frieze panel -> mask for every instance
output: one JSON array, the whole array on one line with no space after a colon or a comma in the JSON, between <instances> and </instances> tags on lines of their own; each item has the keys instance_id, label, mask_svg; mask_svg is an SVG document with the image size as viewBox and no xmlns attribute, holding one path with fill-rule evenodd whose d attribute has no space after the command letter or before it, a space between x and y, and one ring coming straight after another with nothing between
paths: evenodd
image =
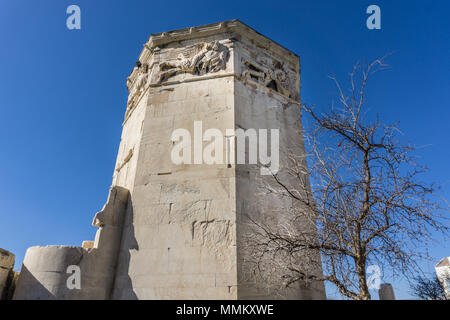
<instances>
[{"instance_id":1,"label":"frieze panel","mask_svg":"<svg viewBox=\"0 0 450 320\"><path fill-rule=\"evenodd\" d=\"M225 69L229 54L229 49L218 41L213 41L211 42L203 42L184 48L178 55L176 61L164 61L159 64L158 69L155 69L155 73L152 77L152 83L161 83L178 74L187 73L197 75L212 73Z\"/></svg>"},{"instance_id":2,"label":"frieze panel","mask_svg":"<svg viewBox=\"0 0 450 320\"><path fill-rule=\"evenodd\" d=\"M156 85L162 83L179 74L185 73L195 75L202 75L217 72L226 68L229 57L229 48L218 41L211 41L209 42L202 42L179 49L171 49L170 51L162 50L158 47L153 48L151 52L152 56L151 61L151 65L138 63L132 73L127 79L127 86L129 93L125 118L127 118L136 105L138 100L146 89L151 84Z\"/></svg>"},{"instance_id":3,"label":"frieze panel","mask_svg":"<svg viewBox=\"0 0 450 320\"><path fill-rule=\"evenodd\" d=\"M295 81L292 76L284 65L275 59L261 57L254 59L243 57L242 56L241 63L242 76L247 79L258 84L271 89L281 94L290 98L295 99L296 97Z\"/></svg>"}]
</instances>

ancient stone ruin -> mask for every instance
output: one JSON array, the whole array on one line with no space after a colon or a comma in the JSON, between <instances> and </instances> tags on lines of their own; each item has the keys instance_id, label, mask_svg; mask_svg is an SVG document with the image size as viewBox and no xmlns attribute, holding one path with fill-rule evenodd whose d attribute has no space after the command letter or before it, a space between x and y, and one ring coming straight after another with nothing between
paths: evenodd
<instances>
[{"instance_id":1,"label":"ancient stone ruin","mask_svg":"<svg viewBox=\"0 0 450 320\"><path fill-rule=\"evenodd\" d=\"M0 300L6 300L11 299L14 292L15 286L17 280L18 274L17 272L13 271L15 260L15 256L10 252L1 248L0 249Z\"/></svg>"},{"instance_id":2,"label":"ancient stone ruin","mask_svg":"<svg viewBox=\"0 0 450 320\"><path fill-rule=\"evenodd\" d=\"M27 250L13 299L305 299L325 299L324 285L320 283L281 290L257 277L249 279L249 253L245 249L245 238L251 231L247 217L251 213L272 223L275 229L284 209L293 205L291 200L261 193L259 189L273 177L261 175L259 164L214 163L173 164L171 153L174 144L172 133L178 128L184 128L195 134L193 127L194 121L201 121L204 131L213 128L224 132L230 128L280 129L280 164L287 163L282 151L290 150L301 156L305 154L300 117L300 64L298 56L238 21L234 20L151 35L126 83L129 93L122 134L112 184L106 204L94 217L93 223L98 229L94 241L85 241L81 247L65 246L32 247ZM80 287L67 284L78 269L81 281ZM313 268L321 275L320 262Z\"/></svg>"}]
</instances>

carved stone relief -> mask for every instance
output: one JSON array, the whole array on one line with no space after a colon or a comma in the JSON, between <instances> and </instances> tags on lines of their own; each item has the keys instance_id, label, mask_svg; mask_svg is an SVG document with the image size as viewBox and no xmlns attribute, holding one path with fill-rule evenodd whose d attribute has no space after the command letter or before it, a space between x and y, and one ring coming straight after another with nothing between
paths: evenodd
<instances>
[{"instance_id":1,"label":"carved stone relief","mask_svg":"<svg viewBox=\"0 0 450 320\"><path fill-rule=\"evenodd\" d=\"M200 75L219 71L225 68L228 57L228 48L217 41L205 42L186 48L183 52L179 54L176 61L166 61L159 64L159 72L156 79L156 83L160 83L175 75L182 73L187 73Z\"/></svg>"},{"instance_id":2,"label":"carved stone relief","mask_svg":"<svg viewBox=\"0 0 450 320\"><path fill-rule=\"evenodd\" d=\"M133 155L134 147L130 149L127 155L123 160L121 164L116 168L116 171L119 172L129 161L132 157Z\"/></svg>"},{"instance_id":3,"label":"carved stone relief","mask_svg":"<svg viewBox=\"0 0 450 320\"><path fill-rule=\"evenodd\" d=\"M126 117L134 106L136 102L146 87L149 78L148 65L144 64L139 66L135 72L137 72L137 75L132 75L127 78L127 86L129 93L127 104ZM132 77L134 80L133 82Z\"/></svg>"},{"instance_id":4,"label":"carved stone relief","mask_svg":"<svg viewBox=\"0 0 450 320\"><path fill-rule=\"evenodd\" d=\"M226 64L229 56L229 48L218 41L211 42L203 42L183 48L174 61L164 61L158 64L152 64L151 68L146 64L140 64L127 79L127 86L129 93L125 118L127 118L133 108L143 92L150 83L157 84L164 82L169 78L178 74L185 73L200 75L217 72L226 68ZM152 50L153 55L161 55L161 49L157 47Z\"/></svg>"},{"instance_id":5,"label":"carved stone relief","mask_svg":"<svg viewBox=\"0 0 450 320\"><path fill-rule=\"evenodd\" d=\"M292 98L294 94L292 88L292 84L289 78L288 74L284 69L282 65L277 61L273 60L269 68L270 63L265 58L260 58L258 62L252 61L242 58L242 65L243 69L242 76L248 79L280 93L288 97Z\"/></svg>"}]
</instances>

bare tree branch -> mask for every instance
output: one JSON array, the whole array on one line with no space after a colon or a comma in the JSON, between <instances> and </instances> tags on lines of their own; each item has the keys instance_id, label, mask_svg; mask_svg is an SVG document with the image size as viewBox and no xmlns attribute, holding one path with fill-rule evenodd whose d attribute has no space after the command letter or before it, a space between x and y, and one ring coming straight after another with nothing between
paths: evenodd
<instances>
[{"instance_id":1,"label":"bare tree branch","mask_svg":"<svg viewBox=\"0 0 450 320\"><path fill-rule=\"evenodd\" d=\"M437 194L437 187L421 182L420 177L428 169L417 164L414 156L417 149L410 145L404 145L398 137L399 130L396 124L391 125L383 124L377 116L375 121L365 120L367 82L374 73L387 68L384 57L369 64L356 64L351 72L348 95L335 77L331 78L336 85L340 107L319 113L316 109L307 105L301 107L310 118L315 125L304 135L308 152L309 169L305 157L294 153L288 154L289 163L274 175L275 186L270 186L270 192L292 199L292 206L283 213L285 222L274 231L262 221L250 220L256 231L248 238L248 245L253 248L256 269L261 268L273 268L284 280L286 287L298 282L327 281L335 285L342 295L352 299L371 299L365 272L369 265L374 263L397 274L410 277L420 271L416 260L427 258L426 243L432 240L436 232L448 236L448 205ZM322 260L323 275L311 270L311 265Z\"/></svg>"}]
</instances>

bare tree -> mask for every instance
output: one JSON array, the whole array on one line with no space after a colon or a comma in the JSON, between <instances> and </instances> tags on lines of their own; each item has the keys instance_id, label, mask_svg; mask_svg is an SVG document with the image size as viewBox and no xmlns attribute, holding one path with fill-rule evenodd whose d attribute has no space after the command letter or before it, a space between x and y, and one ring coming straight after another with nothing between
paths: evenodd
<instances>
[{"instance_id":1,"label":"bare tree","mask_svg":"<svg viewBox=\"0 0 450 320\"><path fill-rule=\"evenodd\" d=\"M416 147L402 144L397 125L385 125L377 118L373 121L367 120L366 89L369 77L387 66L382 58L368 64L356 64L350 74L348 90L343 89L336 78L332 78L337 87L338 105L325 112L320 112L308 105L302 105L303 113L309 116L314 126L304 134L308 160L296 154L288 154L289 163L273 176L275 183L268 185L267 191L292 199L293 205L283 213L283 222L273 229L270 224L251 218L255 231L248 239L248 245L253 252L255 270L272 268L287 287L299 282L327 281L335 286L343 296L353 299L371 299L366 271L370 265L378 265L382 270L389 269L393 276L400 275L409 278L421 269L415 261L428 258L426 242L431 241L433 233L440 232L446 237L447 231L444 202L436 194L436 186L422 182L419 176L428 170L415 162ZM311 266L312 261L322 260L323 272L318 272Z\"/></svg>"},{"instance_id":2,"label":"bare tree","mask_svg":"<svg viewBox=\"0 0 450 320\"><path fill-rule=\"evenodd\" d=\"M421 276L414 278L414 282L411 286L412 294L420 299L425 300L446 300L445 290L443 284L441 283L435 274L431 279Z\"/></svg>"}]
</instances>

